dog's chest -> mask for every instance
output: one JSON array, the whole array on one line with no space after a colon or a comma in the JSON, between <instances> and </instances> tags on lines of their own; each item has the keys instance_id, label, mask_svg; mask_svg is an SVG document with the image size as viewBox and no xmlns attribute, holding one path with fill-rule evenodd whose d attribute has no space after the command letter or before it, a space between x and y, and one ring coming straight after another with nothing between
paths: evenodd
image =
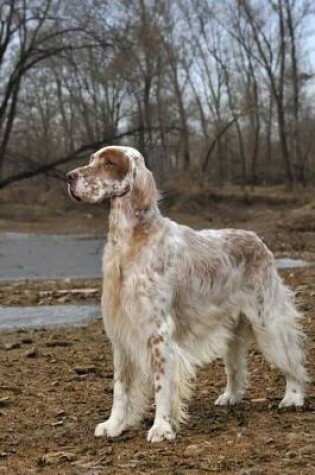
<instances>
[{"instance_id":1,"label":"dog's chest","mask_svg":"<svg viewBox=\"0 0 315 475\"><path fill-rule=\"evenodd\" d=\"M149 291L150 281L145 264L146 259L141 259L129 261L122 252L109 252L104 256L103 267L103 271L104 275L103 286L102 307L104 320L107 332L110 336L119 335L119 339L124 339L124 334L129 340L132 335L139 337L145 335L150 332L148 317L151 313L149 308L150 300Z\"/></svg>"}]
</instances>

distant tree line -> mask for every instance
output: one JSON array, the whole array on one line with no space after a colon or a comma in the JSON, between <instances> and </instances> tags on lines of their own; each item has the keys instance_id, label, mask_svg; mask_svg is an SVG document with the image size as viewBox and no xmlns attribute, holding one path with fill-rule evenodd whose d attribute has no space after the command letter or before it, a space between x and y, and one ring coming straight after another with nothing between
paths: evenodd
<instances>
[{"instance_id":1,"label":"distant tree line","mask_svg":"<svg viewBox=\"0 0 315 475\"><path fill-rule=\"evenodd\" d=\"M163 179L173 173L184 173L222 185L229 182L249 185L286 182L290 187L315 183L315 86L311 47L315 43L311 28L315 12L312 0L138 0L1 0L0 5L0 188L16 180L58 169L63 164L84 155L88 151L107 143L121 143L136 146L144 153L151 168Z\"/></svg>"}]
</instances>

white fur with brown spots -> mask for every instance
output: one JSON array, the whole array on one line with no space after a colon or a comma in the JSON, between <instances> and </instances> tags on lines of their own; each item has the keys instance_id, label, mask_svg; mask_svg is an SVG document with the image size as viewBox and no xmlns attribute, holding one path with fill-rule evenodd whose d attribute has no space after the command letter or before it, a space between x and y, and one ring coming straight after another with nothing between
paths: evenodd
<instances>
[{"instance_id":1,"label":"white fur with brown spots","mask_svg":"<svg viewBox=\"0 0 315 475\"><path fill-rule=\"evenodd\" d=\"M250 345L255 341L267 360L279 367L286 379L286 390L280 406L303 406L303 386L308 377L304 368L302 344L303 335L300 328L300 315L294 305L292 293L282 282L276 270L272 254L253 232L232 229L195 231L163 217L158 209L158 194L153 176L146 167L142 155L132 147L105 147L95 153L89 165L76 169L68 174L69 192L74 199L93 203L109 198L111 202L108 237L103 260L103 285L102 308L105 329L112 343L114 355L114 401L109 419L96 427L95 436L115 437L140 422L154 392L156 409L154 423L148 434L148 441L155 442L174 439L179 423L187 419L186 404L191 394L196 368L222 356L226 364L227 388L216 401L219 406L238 403L244 394L247 381L246 357Z\"/></svg>"}]
</instances>

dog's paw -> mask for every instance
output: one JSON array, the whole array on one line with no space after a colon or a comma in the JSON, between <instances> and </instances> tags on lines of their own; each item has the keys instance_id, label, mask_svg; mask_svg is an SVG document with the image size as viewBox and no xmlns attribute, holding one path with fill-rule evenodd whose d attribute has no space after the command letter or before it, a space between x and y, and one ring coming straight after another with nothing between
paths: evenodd
<instances>
[{"instance_id":1,"label":"dog's paw","mask_svg":"<svg viewBox=\"0 0 315 475\"><path fill-rule=\"evenodd\" d=\"M303 407L304 403L304 398L302 393L300 392L291 392L285 395L285 396L279 404L278 408L295 407Z\"/></svg>"},{"instance_id":2,"label":"dog's paw","mask_svg":"<svg viewBox=\"0 0 315 475\"><path fill-rule=\"evenodd\" d=\"M164 441L162 440L167 440L171 441L171 440L175 439L176 435L169 422L163 420L163 421L156 422L149 431L147 437L148 442L154 443Z\"/></svg>"},{"instance_id":3,"label":"dog's paw","mask_svg":"<svg viewBox=\"0 0 315 475\"><path fill-rule=\"evenodd\" d=\"M223 406L234 405L240 402L242 398L242 395L235 393L225 392L219 396L216 400L214 404L218 406Z\"/></svg>"},{"instance_id":4,"label":"dog's paw","mask_svg":"<svg viewBox=\"0 0 315 475\"><path fill-rule=\"evenodd\" d=\"M104 422L97 425L95 429L94 436L97 437L107 437L111 438L118 437L126 428L126 424L124 423L119 423L118 421L109 419L108 420Z\"/></svg>"}]
</instances>

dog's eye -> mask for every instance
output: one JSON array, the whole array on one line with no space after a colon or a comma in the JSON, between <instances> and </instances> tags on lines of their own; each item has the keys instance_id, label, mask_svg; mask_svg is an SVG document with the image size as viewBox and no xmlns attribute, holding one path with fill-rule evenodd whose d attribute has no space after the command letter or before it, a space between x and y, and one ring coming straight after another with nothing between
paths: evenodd
<instances>
[{"instance_id":1,"label":"dog's eye","mask_svg":"<svg viewBox=\"0 0 315 475\"><path fill-rule=\"evenodd\" d=\"M109 169L115 167L115 163L108 159L107 160L105 165L107 169L108 167Z\"/></svg>"}]
</instances>

